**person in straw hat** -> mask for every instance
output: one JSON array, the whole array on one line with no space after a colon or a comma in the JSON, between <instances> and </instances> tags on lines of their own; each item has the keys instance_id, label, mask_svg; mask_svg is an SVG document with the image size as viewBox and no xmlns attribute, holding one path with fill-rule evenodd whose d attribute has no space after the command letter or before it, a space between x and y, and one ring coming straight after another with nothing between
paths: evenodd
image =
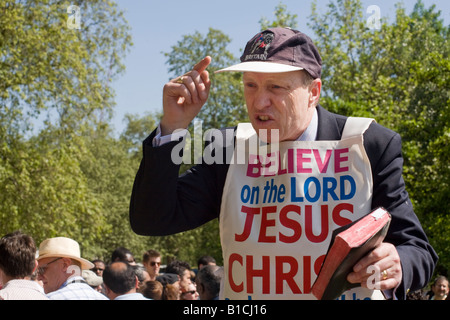
<instances>
[{"instance_id":1,"label":"person in straw hat","mask_svg":"<svg viewBox=\"0 0 450 320\"><path fill-rule=\"evenodd\" d=\"M75 240L64 237L57 237L44 240L39 246L38 267L38 279L43 282L44 290L48 298L55 300L107 300L107 297L93 289L82 277L82 270L91 269L94 265L86 259L81 258L79 245Z\"/></svg>"}]
</instances>

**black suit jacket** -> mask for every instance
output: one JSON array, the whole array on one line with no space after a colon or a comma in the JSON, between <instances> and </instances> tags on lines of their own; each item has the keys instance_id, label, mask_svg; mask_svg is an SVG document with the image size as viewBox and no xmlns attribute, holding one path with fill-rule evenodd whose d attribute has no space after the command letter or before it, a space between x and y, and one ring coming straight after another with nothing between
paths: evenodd
<instances>
[{"instance_id":1,"label":"black suit jacket","mask_svg":"<svg viewBox=\"0 0 450 320\"><path fill-rule=\"evenodd\" d=\"M179 177L179 165L175 165L171 160L172 149L179 142L172 142L159 147L153 147L152 142L155 131L143 142L143 158L136 176L130 203L130 222L133 230L138 234L155 236L173 234L195 228L211 220L219 217L223 188L229 167L226 163L209 165L203 163L195 166ZM373 177L373 191L372 208L383 206L392 214L392 222L385 241L395 245L401 259L403 279L395 294L400 299L405 298L408 289L414 290L424 287L432 276L438 257L429 242L412 207L402 176L403 159L401 152L401 139L398 134L373 122L364 135L364 146L370 160ZM318 125L317 140L340 140L347 117L330 113L318 105ZM234 144L222 146L226 148L234 148Z\"/></svg>"}]
</instances>

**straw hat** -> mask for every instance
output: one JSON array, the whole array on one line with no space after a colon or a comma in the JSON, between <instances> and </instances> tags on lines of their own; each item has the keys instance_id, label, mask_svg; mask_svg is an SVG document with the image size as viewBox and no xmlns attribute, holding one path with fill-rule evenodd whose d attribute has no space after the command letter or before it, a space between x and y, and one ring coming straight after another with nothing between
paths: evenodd
<instances>
[{"instance_id":1,"label":"straw hat","mask_svg":"<svg viewBox=\"0 0 450 320\"><path fill-rule=\"evenodd\" d=\"M60 257L69 258L78 261L81 265L81 269L90 269L95 266L89 261L85 259L81 258L79 244L74 240L69 238L63 237L56 237L47 239L42 242L39 247L39 257L36 259L38 260L50 257Z\"/></svg>"}]
</instances>

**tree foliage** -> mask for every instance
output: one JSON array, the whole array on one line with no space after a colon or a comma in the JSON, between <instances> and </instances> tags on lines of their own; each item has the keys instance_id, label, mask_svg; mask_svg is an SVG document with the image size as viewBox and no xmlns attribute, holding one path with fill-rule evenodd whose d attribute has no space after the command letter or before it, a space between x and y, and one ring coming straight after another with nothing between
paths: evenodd
<instances>
[{"instance_id":1,"label":"tree foliage","mask_svg":"<svg viewBox=\"0 0 450 320\"><path fill-rule=\"evenodd\" d=\"M114 104L113 93L108 83L115 77L122 72L124 67L120 59L131 42L128 26L121 12L118 11L114 2L106 0L84 1L62 1L48 0L36 1L24 0L22 1L2 1L0 5L2 16L0 23L0 103L2 107L2 116L9 115L12 124L18 124L35 117L45 111L62 126L73 128L80 126L85 121L89 121L93 113L110 113ZM66 9L72 4L78 6L81 17L81 29L72 29L68 28L69 16ZM45 119L50 122L50 116Z\"/></svg>"},{"instance_id":2,"label":"tree foliage","mask_svg":"<svg viewBox=\"0 0 450 320\"><path fill-rule=\"evenodd\" d=\"M93 153L92 147L97 138L95 134L102 130L110 119L115 100L109 83L125 69L121 60L131 43L128 24L113 1L54 1L50 0L34 1L0 1L0 117L0 234L20 229L31 234L37 243L51 236L67 236L76 239L90 256L100 253L103 236L112 228L108 214L104 209L105 199L93 191L93 180L86 164L90 163L98 169L104 164ZM77 5L81 16L80 30L69 28L68 22L72 12L66 13L70 5ZM108 159L106 152L102 158Z\"/></svg>"},{"instance_id":3,"label":"tree foliage","mask_svg":"<svg viewBox=\"0 0 450 320\"><path fill-rule=\"evenodd\" d=\"M281 2L275 7L274 14L275 18L273 21L269 21L266 17L262 17L259 22L262 30L264 30L275 27L288 27L294 29L296 29L298 25L297 20L299 15L295 14L291 14L288 10L286 5Z\"/></svg>"}]
</instances>

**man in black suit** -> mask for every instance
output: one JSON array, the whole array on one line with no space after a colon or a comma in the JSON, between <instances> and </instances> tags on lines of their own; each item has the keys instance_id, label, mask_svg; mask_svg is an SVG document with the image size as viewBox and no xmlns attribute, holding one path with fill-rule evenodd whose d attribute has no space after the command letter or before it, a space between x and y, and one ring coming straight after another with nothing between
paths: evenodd
<instances>
[{"instance_id":1,"label":"man in black suit","mask_svg":"<svg viewBox=\"0 0 450 320\"><path fill-rule=\"evenodd\" d=\"M270 210L239 212L240 205L234 208L234 203L248 201L233 183L240 180L241 186L252 180L254 174L249 174L250 161L247 157L243 169L226 157L224 163L198 164L178 178L179 166L172 161L173 151L179 142L169 138L175 130L187 127L207 100L211 84L206 69L212 58L205 57L190 72L167 83L163 91L164 114L158 128L143 143L143 159L135 180L130 207L130 223L136 233L146 235L165 235L192 229L220 216L222 247L224 251L225 273L228 277L230 297L238 299L249 296L275 298L295 298L302 294L309 299L312 269L318 273L322 256L313 257L315 251L323 251L329 242L328 233L333 219L334 227L347 223L379 206L386 208L392 216L391 226L384 242L356 263L347 280L367 288L372 275L367 272L369 266L375 266L381 273L375 284L389 297L404 299L408 289L414 290L426 286L433 272L437 258L414 212L402 178L401 138L398 134L370 121L348 136L347 131L352 131L347 117L330 113L319 105L321 86L321 58L311 39L298 31L282 28L274 28L259 33L248 42L240 63L220 71L243 72L244 93L250 120L254 131L266 130L267 136L259 138L270 145L279 142L289 145L286 156L298 151L297 146L304 146L303 141L315 141L313 145L323 146L323 153L311 148L319 168L312 181L318 181L328 169L330 157L334 157L333 169L337 173L353 165L353 161L361 163L354 168L362 179L353 183L353 190L359 200L346 207L348 215L343 210L335 212L327 219L328 204L325 193L340 203L345 197L345 186L341 186L341 196L337 195L337 181L328 175L323 198L311 197L311 205L317 205L316 209L309 208L318 218L322 213L322 224L318 226L307 226L308 205L294 207L292 201L289 207L298 213L296 221L286 213L277 215L278 221ZM309 253L291 253L292 256L304 255L303 262L287 256L292 248L283 249L282 237L290 242L296 234L300 242L293 248L311 246ZM230 155L240 131L233 128L234 139L215 139L215 149L223 148L223 155ZM313 171L310 167L297 167L297 171L279 166L278 171L263 178L286 176ZM353 141L353 136L358 137L363 150L336 147L335 141ZM261 255L240 251L248 241L255 241L249 248L265 248ZM314 157L297 153L296 165L312 164ZM259 229L259 238L252 240L251 233ZM257 259L262 259L262 266L252 265ZM348 153L331 156L335 150ZM315 242L321 242L323 246L315 250ZM300 268L304 274L302 279L298 275ZM291 269L286 271L283 265L289 265ZM279 187L286 185L279 180ZM300 185L291 184L294 189ZM272 41L265 43L266 38ZM336 162L341 161L349 166Z\"/></svg>"}]
</instances>

